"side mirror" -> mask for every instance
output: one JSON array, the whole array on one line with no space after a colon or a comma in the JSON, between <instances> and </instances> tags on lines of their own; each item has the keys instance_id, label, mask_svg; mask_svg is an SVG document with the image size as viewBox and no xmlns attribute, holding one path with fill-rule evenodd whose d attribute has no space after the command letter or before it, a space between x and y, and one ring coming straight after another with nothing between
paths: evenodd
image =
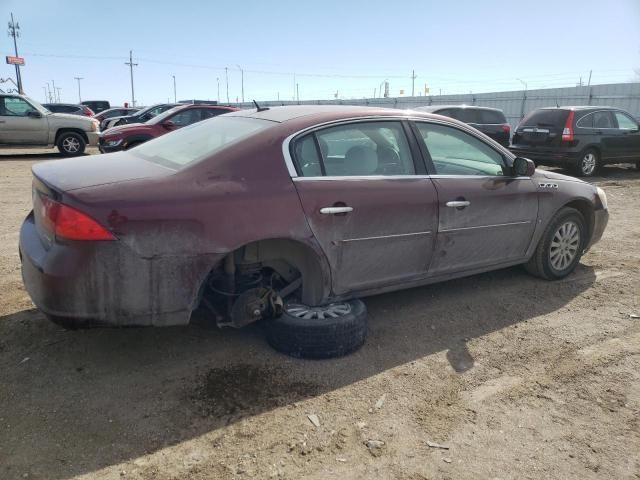
<instances>
[{"instance_id":1,"label":"side mirror","mask_svg":"<svg viewBox=\"0 0 640 480\"><path fill-rule=\"evenodd\" d=\"M172 121L168 120L164 122L162 124L165 129L170 130L174 129L177 127Z\"/></svg>"},{"instance_id":2,"label":"side mirror","mask_svg":"<svg viewBox=\"0 0 640 480\"><path fill-rule=\"evenodd\" d=\"M526 158L520 157L515 157L513 164L513 171L516 177L521 177L525 176L528 177L532 176L535 172L535 163L531 160Z\"/></svg>"},{"instance_id":3,"label":"side mirror","mask_svg":"<svg viewBox=\"0 0 640 480\"><path fill-rule=\"evenodd\" d=\"M30 118L42 118L42 114L40 112L33 110L35 111L31 111L27 112L27 116Z\"/></svg>"}]
</instances>

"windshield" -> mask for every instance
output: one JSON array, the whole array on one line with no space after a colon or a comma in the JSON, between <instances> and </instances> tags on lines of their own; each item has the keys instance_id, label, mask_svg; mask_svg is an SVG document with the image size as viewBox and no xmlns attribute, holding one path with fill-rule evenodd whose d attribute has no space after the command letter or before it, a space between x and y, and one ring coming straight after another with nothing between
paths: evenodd
<instances>
[{"instance_id":1,"label":"windshield","mask_svg":"<svg viewBox=\"0 0 640 480\"><path fill-rule=\"evenodd\" d=\"M26 97L23 98L30 103L33 107L39 111L44 114L48 114L53 113L45 107L43 105L29 97L24 96Z\"/></svg>"},{"instance_id":2,"label":"windshield","mask_svg":"<svg viewBox=\"0 0 640 480\"><path fill-rule=\"evenodd\" d=\"M131 150L131 153L144 159L176 170L205 159L214 153L273 125L271 121L241 117L232 117L223 115L200 122L147 142Z\"/></svg>"}]
</instances>

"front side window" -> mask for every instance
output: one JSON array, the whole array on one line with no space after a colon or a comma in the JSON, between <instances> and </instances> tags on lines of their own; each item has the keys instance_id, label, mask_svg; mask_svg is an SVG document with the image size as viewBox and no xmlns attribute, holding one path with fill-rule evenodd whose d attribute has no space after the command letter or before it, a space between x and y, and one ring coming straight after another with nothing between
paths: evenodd
<instances>
[{"instance_id":1,"label":"front side window","mask_svg":"<svg viewBox=\"0 0 640 480\"><path fill-rule=\"evenodd\" d=\"M416 125L420 135L423 140L428 151L435 169L435 173L441 175L462 175L503 176L507 170L502 155L477 138L458 129L441 125L418 122Z\"/></svg>"},{"instance_id":2,"label":"front side window","mask_svg":"<svg viewBox=\"0 0 640 480\"><path fill-rule=\"evenodd\" d=\"M620 112L614 112L615 117L617 121L619 129L630 130L637 130L639 125L628 116Z\"/></svg>"},{"instance_id":3,"label":"front side window","mask_svg":"<svg viewBox=\"0 0 640 480\"><path fill-rule=\"evenodd\" d=\"M297 170L301 176L361 176L384 175L411 175L416 172L408 143L401 122L384 122L361 122L327 128L307 135L296 142L294 148Z\"/></svg>"},{"instance_id":4,"label":"front side window","mask_svg":"<svg viewBox=\"0 0 640 480\"><path fill-rule=\"evenodd\" d=\"M21 98L17 97L0 97L0 115L5 116L18 116L23 117L28 116L29 113L37 111L36 109L27 102Z\"/></svg>"}]
</instances>

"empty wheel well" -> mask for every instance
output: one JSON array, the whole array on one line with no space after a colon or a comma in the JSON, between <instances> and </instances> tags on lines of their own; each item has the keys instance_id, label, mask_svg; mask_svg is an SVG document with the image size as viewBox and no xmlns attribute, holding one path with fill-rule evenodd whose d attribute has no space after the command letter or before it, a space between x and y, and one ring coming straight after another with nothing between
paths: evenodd
<instances>
[{"instance_id":1,"label":"empty wheel well","mask_svg":"<svg viewBox=\"0 0 640 480\"><path fill-rule=\"evenodd\" d=\"M58 130L57 130L55 138L56 145L59 139L62 134L71 132L79 134L88 144L88 138L85 131L81 130L82 129L70 128L62 128Z\"/></svg>"},{"instance_id":2,"label":"empty wheel well","mask_svg":"<svg viewBox=\"0 0 640 480\"><path fill-rule=\"evenodd\" d=\"M587 224L589 239L590 239L593 233L594 219L594 209L592 205L589 201L583 200L575 200L563 206L566 207L573 208L579 211L583 216ZM585 246L588 242L588 238L585 242Z\"/></svg>"}]
</instances>

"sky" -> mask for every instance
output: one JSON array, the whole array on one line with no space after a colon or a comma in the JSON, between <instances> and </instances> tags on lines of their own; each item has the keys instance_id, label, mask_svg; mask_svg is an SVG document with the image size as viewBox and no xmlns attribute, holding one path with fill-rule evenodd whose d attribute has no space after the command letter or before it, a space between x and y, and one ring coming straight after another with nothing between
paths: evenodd
<instances>
[{"instance_id":1,"label":"sky","mask_svg":"<svg viewBox=\"0 0 640 480\"><path fill-rule=\"evenodd\" d=\"M386 80L392 96L419 94L443 94L515 90L565 86L587 83L591 71L591 84L640 81L640 0L538 0L534 3L517 0L423 0L413 1L341 0L303 1L205 0L0 0L0 17L6 26L12 12L20 25L19 52L27 64L21 69L25 93L43 103L47 84L60 88L60 101L78 103L78 85L74 77L81 77L81 99L106 99L116 106L131 101L130 70L125 64L133 50L135 95L138 106L174 100L173 75L176 80L177 99L241 100L243 75L245 100L292 100L298 91L299 100L377 97ZM4 34L0 36L1 56L14 55L12 39ZM15 67L1 63L0 78L15 77Z\"/></svg>"}]
</instances>

